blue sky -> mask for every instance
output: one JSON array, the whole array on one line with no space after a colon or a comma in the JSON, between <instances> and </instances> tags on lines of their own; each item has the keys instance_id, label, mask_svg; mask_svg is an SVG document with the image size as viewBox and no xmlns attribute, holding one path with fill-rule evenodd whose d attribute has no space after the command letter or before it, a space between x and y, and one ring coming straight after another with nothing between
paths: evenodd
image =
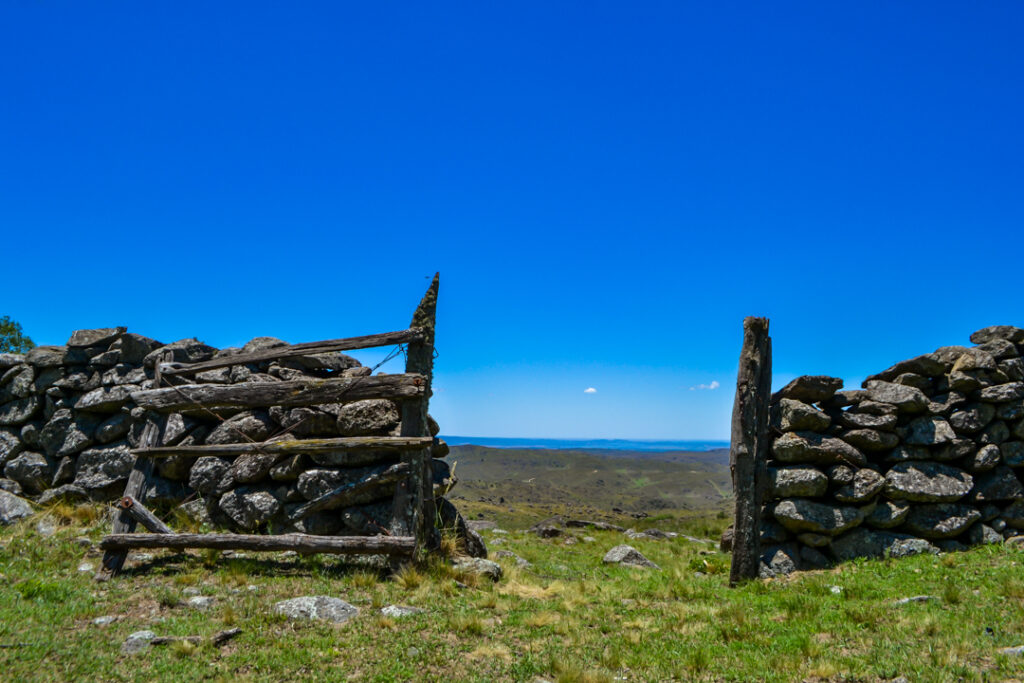
<instances>
[{"instance_id":1,"label":"blue sky","mask_svg":"<svg viewBox=\"0 0 1024 683\"><path fill-rule=\"evenodd\" d=\"M852 383L905 357L966 340L972 330L993 323L1024 324L1020 268L1024 206L1023 5L1017 2L586 3L70 2L13 0L0 7L0 236L5 287L0 304L39 343L63 343L72 329L120 324L166 342L192 335L222 347L267 334L295 342L403 328L434 271L441 271L435 414L447 434L515 437L726 439L743 316L771 317L777 385L803 373L835 374Z\"/></svg>"}]
</instances>

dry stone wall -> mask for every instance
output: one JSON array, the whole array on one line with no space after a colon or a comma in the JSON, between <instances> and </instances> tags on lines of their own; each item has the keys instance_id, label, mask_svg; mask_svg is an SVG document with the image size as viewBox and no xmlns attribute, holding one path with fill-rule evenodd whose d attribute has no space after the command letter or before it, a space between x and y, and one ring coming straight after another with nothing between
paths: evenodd
<instances>
[{"instance_id":1,"label":"dry stone wall","mask_svg":"<svg viewBox=\"0 0 1024 683\"><path fill-rule=\"evenodd\" d=\"M192 338L164 344L121 328L76 331L64 346L37 347L25 355L0 354L0 490L44 505L52 501L109 501L120 497L134 462L131 449L137 446L148 414L132 402L131 392L153 387L153 366L158 355L171 351L176 362L196 362L285 345L280 339L256 337L241 348L218 349ZM386 468L400 460L398 451L388 461L369 467L340 467L344 453L286 456L256 454L230 459L208 456L159 458L142 500L145 504L164 509L177 506L194 519L237 531L301 532L331 535L372 535L382 532L390 522L394 484L381 486L358 505L315 513L294 526L284 522L289 512L326 492ZM375 400L301 408L274 407L220 414L173 414L160 417L160 445L201 445L316 437L399 435L401 427L399 406L390 400ZM327 353L213 370L197 374L196 383L229 384L370 375L371 369L342 353ZM434 459L435 486L445 491L454 484L447 463ZM464 527L456 510L442 498L439 508L445 522ZM441 441L434 449L435 458L443 457L448 449ZM437 435L438 425L430 418L431 433Z\"/></svg>"},{"instance_id":2,"label":"dry stone wall","mask_svg":"<svg viewBox=\"0 0 1024 683\"><path fill-rule=\"evenodd\" d=\"M843 389L842 379L823 376L800 376L772 396L771 415L773 437L762 521L762 575L767 576L799 569L818 568L857 557L892 556L954 550L1024 534L1024 329L997 325L977 331L969 337L974 346L949 346L899 363L865 380L861 389Z\"/></svg>"}]
</instances>

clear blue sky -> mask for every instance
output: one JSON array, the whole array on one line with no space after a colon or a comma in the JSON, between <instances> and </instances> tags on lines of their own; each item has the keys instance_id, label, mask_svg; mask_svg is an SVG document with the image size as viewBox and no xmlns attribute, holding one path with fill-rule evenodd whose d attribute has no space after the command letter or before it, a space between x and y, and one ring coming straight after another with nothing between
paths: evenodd
<instances>
[{"instance_id":1,"label":"clear blue sky","mask_svg":"<svg viewBox=\"0 0 1024 683\"><path fill-rule=\"evenodd\" d=\"M0 261L5 282L0 307L40 343L64 343L72 329L120 324L166 342L192 335L222 347L267 334L295 342L403 328L434 270L441 273L435 414L449 435L726 439L743 315L771 317L777 385L803 373L836 374L853 383L901 358L960 342L981 325L1024 322L1021 267L1024 220L1024 5L1019 2L583 3L92 2L9 0L0 9Z\"/></svg>"}]
</instances>

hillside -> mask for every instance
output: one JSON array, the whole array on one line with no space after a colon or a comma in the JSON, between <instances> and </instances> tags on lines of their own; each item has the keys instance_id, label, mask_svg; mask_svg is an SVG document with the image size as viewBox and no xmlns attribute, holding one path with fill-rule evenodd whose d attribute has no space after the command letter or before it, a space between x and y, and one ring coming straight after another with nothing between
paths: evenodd
<instances>
[{"instance_id":1,"label":"hillside","mask_svg":"<svg viewBox=\"0 0 1024 683\"><path fill-rule=\"evenodd\" d=\"M556 514L609 518L633 516L637 517L722 510L731 496L727 451L687 452L657 452L593 450L506 449L468 445L454 447L446 459L453 466L458 483L449 496L469 516L482 516L517 526L529 520Z\"/></svg>"}]
</instances>

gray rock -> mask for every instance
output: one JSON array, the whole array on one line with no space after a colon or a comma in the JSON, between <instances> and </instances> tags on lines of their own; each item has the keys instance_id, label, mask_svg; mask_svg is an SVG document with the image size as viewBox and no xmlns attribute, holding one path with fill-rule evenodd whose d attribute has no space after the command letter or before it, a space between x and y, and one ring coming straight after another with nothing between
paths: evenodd
<instances>
[{"instance_id":1,"label":"gray rock","mask_svg":"<svg viewBox=\"0 0 1024 683\"><path fill-rule=\"evenodd\" d=\"M194 456L176 455L157 459L155 463L156 473L160 476L173 481L187 481L190 477L191 469L196 459Z\"/></svg>"},{"instance_id":2,"label":"gray rock","mask_svg":"<svg viewBox=\"0 0 1024 683\"><path fill-rule=\"evenodd\" d=\"M885 451L890 450L899 444L899 439L894 433L879 431L872 429L853 429L842 433L840 438L861 451L872 452Z\"/></svg>"},{"instance_id":3,"label":"gray rock","mask_svg":"<svg viewBox=\"0 0 1024 683\"><path fill-rule=\"evenodd\" d=\"M929 539L953 538L967 530L971 525L980 520L981 514L973 507L967 505L954 503L937 503L912 506L903 527L913 535Z\"/></svg>"},{"instance_id":4,"label":"gray rock","mask_svg":"<svg viewBox=\"0 0 1024 683\"><path fill-rule=\"evenodd\" d=\"M932 397L927 408L928 413L936 416L947 417L957 410L966 406L968 402L966 396L958 392L949 392Z\"/></svg>"},{"instance_id":5,"label":"gray rock","mask_svg":"<svg viewBox=\"0 0 1024 683\"><path fill-rule=\"evenodd\" d=\"M867 382L876 380L891 381L906 373L912 373L928 377L936 377L944 373L947 367L936 354L926 354L899 362L882 372L868 377L865 381L865 387Z\"/></svg>"},{"instance_id":6,"label":"gray rock","mask_svg":"<svg viewBox=\"0 0 1024 683\"><path fill-rule=\"evenodd\" d=\"M849 466L843 465L835 465L828 468L826 472L830 483L837 486L841 486L852 483L855 475L855 470Z\"/></svg>"},{"instance_id":7,"label":"gray rock","mask_svg":"<svg viewBox=\"0 0 1024 683\"><path fill-rule=\"evenodd\" d=\"M354 468L336 469L308 469L299 476L296 486L300 493L308 500L312 500L333 490L341 485L354 483L372 474L378 474L386 469L390 465L379 465L381 466ZM394 489L385 486L380 489L380 496L389 496Z\"/></svg>"},{"instance_id":8,"label":"gray rock","mask_svg":"<svg viewBox=\"0 0 1024 683\"><path fill-rule=\"evenodd\" d=\"M972 545L995 544L1004 542L1001 534L982 522L978 522L969 529L966 535L967 541Z\"/></svg>"},{"instance_id":9,"label":"gray rock","mask_svg":"<svg viewBox=\"0 0 1024 683\"><path fill-rule=\"evenodd\" d=\"M66 484L45 490L39 497L37 501L39 505L47 505L52 502L58 500L70 503L78 503L88 501L90 498L88 492L84 489L73 484Z\"/></svg>"},{"instance_id":10,"label":"gray rock","mask_svg":"<svg viewBox=\"0 0 1024 683\"><path fill-rule=\"evenodd\" d=\"M217 490L221 482L231 467L231 462L227 459L211 456L203 456L198 458L191 468L189 478L189 486L198 492L204 494L209 494Z\"/></svg>"},{"instance_id":11,"label":"gray rock","mask_svg":"<svg viewBox=\"0 0 1024 683\"><path fill-rule=\"evenodd\" d=\"M203 500L195 499L183 503L176 508L189 520L197 524L204 525L212 525L212 520L206 504Z\"/></svg>"},{"instance_id":12,"label":"gray rock","mask_svg":"<svg viewBox=\"0 0 1024 683\"><path fill-rule=\"evenodd\" d=\"M113 368L103 373L101 377L101 384L105 386L124 385L130 384L140 386L147 380L146 372L141 368L132 366L124 363L120 363Z\"/></svg>"},{"instance_id":13,"label":"gray rock","mask_svg":"<svg viewBox=\"0 0 1024 683\"><path fill-rule=\"evenodd\" d=\"M888 556L899 557L926 552L938 553L938 549L926 541L904 534L882 531L874 531L861 527L833 539L831 550L837 561L846 561L859 557L884 557Z\"/></svg>"},{"instance_id":14,"label":"gray rock","mask_svg":"<svg viewBox=\"0 0 1024 683\"><path fill-rule=\"evenodd\" d=\"M7 370L0 378L0 403L4 403L18 399L25 398L35 393L42 393L34 391L34 381L37 373L34 368L23 364Z\"/></svg>"},{"instance_id":15,"label":"gray rock","mask_svg":"<svg viewBox=\"0 0 1024 683\"><path fill-rule=\"evenodd\" d=\"M976 450L976 446L974 442L968 439L956 439L951 442L940 447L929 449L930 459L942 462L962 459L973 456Z\"/></svg>"},{"instance_id":16,"label":"gray rock","mask_svg":"<svg viewBox=\"0 0 1024 683\"><path fill-rule=\"evenodd\" d=\"M25 357L25 362L36 367L57 367L63 365L67 347L63 346L39 346L30 350Z\"/></svg>"},{"instance_id":17,"label":"gray rock","mask_svg":"<svg viewBox=\"0 0 1024 683\"><path fill-rule=\"evenodd\" d=\"M296 481L302 472L310 468L309 459L302 455L297 455L293 456L288 456L270 468L269 475L272 480L285 482Z\"/></svg>"},{"instance_id":18,"label":"gray rock","mask_svg":"<svg viewBox=\"0 0 1024 683\"><path fill-rule=\"evenodd\" d=\"M890 404L866 399L856 405L851 407L847 412L857 414L863 414L879 416L897 416L899 412L897 406Z\"/></svg>"},{"instance_id":19,"label":"gray rock","mask_svg":"<svg viewBox=\"0 0 1024 683\"><path fill-rule=\"evenodd\" d=\"M55 382L54 386L68 392L88 392L94 390L102 385L101 376L99 372L92 372L79 371L75 372L71 372L62 379Z\"/></svg>"},{"instance_id":20,"label":"gray rock","mask_svg":"<svg viewBox=\"0 0 1024 683\"><path fill-rule=\"evenodd\" d=\"M999 653L1005 656L1014 656L1012 657L1024 656L1024 645L1019 645L1021 646L1005 647L1000 649Z\"/></svg>"},{"instance_id":21,"label":"gray rock","mask_svg":"<svg viewBox=\"0 0 1024 683\"><path fill-rule=\"evenodd\" d=\"M772 518L764 516L761 520L760 539L761 545L776 545L784 542L789 539L791 535L788 530ZM638 534L631 534L629 529L625 534L632 539L638 536L645 538L652 538L649 533L644 535Z\"/></svg>"},{"instance_id":22,"label":"gray rock","mask_svg":"<svg viewBox=\"0 0 1024 683\"><path fill-rule=\"evenodd\" d=\"M833 494L836 500L842 503L863 503L875 497L886 486L886 479L876 471L869 469L860 469L855 474L852 482L836 490Z\"/></svg>"},{"instance_id":23,"label":"gray rock","mask_svg":"<svg viewBox=\"0 0 1024 683\"><path fill-rule=\"evenodd\" d=\"M659 569L658 565L648 559L641 553L631 546L623 544L611 548L605 555L602 561L606 564L618 564L636 567L641 567Z\"/></svg>"},{"instance_id":24,"label":"gray rock","mask_svg":"<svg viewBox=\"0 0 1024 683\"><path fill-rule=\"evenodd\" d=\"M151 643L156 637L154 632L147 630L140 630L129 635L122 645L121 651L125 654L138 654L148 649Z\"/></svg>"},{"instance_id":25,"label":"gray rock","mask_svg":"<svg viewBox=\"0 0 1024 683\"><path fill-rule=\"evenodd\" d=\"M238 526L245 530L252 531L271 520L281 509L281 503L269 492L265 490L254 490L247 487L241 487L224 493L219 500L219 506Z\"/></svg>"},{"instance_id":26,"label":"gray rock","mask_svg":"<svg viewBox=\"0 0 1024 683\"><path fill-rule=\"evenodd\" d=\"M966 460L965 466L968 471L975 473L985 472L994 469L1001 461L1001 452L998 446L990 444L982 447L972 456Z\"/></svg>"},{"instance_id":27,"label":"gray rock","mask_svg":"<svg viewBox=\"0 0 1024 683\"><path fill-rule=\"evenodd\" d=\"M66 484L74 480L75 472L75 461L69 456L63 456L57 463L54 475L50 485L55 486Z\"/></svg>"},{"instance_id":28,"label":"gray rock","mask_svg":"<svg viewBox=\"0 0 1024 683\"><path fill-rule=\"evenodd\" d=\"M236 458L230 467L229 474L233 481L240 483L253 483L267 478L272 467L284 456L280 454L268 453L252 453L242 455Z\"/></svg>"},{"instance_id":29,"label":"gray rock","mask_svg":"<svg viewBox=\"0 0 1024 683\"><path fill-rule=\"evenodd\" d=\"M929 402L924 393L920 390L914 387L877 380L872 380L865 383L869 398L873 401L895 405L901 412L912 413L919 413L925 411Z\"/></svg>"},{"instance_id":30,"label":"gray rock","mask_svg":"<svg viewBox=\"0 0 1024 683\"><path fill-rule=\"evenodd\" d=\"M782 398L776 403L772 404L771 411L771 425L782 431L802 431L821 432L828 428L832 422L830 417L812 406L796 400L786 398Z\"/></svg>"},{"instance_id":31,"label":"gray rock","mask_svg":"<svg viewBox=\"0 0 1024 683\"><path fill-rule=\"evenodd\" d=\"M32 419L40 410L43 406L43 400L38 396L33 395L25 398L13 400L0 405L0 426L7 426L20 425Z\"/></svg>"},{"instance_id":32,"label":"gray rock","mask_svg":"<svg viewBox=\"0 0 1024 683\"><path fill-rule=\"evenodd\" d=\"M125 413L118 413L104 420L96 429L94 435L95 440L102 444L107 444L123 438L128 434L131 426L131 419L129 414Z\"/></svg>"},{"instance_id":33,"label":"gray rock","mask_svg":"<svg viewBox=\"0 0 1024 683\"><path fill-rule=\"evenodd\" d=\"M807 403L817 403L831 398L838 390L842 389L843 381L839 378L824 376L805 376L796 378L772 396L772 402L786 398Z\"/></svg>"},{"instance_id":34,"label":"gray rock","mask_svg":"<svg viewBox=\"0 0 1024 683\"><path fill-rule=\"evenodd\" d=\"M1009 429L1003 421L999 420L995 420L987 426L977 438L981 443L990 444L1000 444L1009 439L1010 435Z\"/></svg>"},{"instance_id":35,"label":"gray rock","mask_svg":"<svg viewBox=\"0 0 1024 683\"><path fill-rule=\"evenodd\" d=\"M150 475L142 500L148 506L170 506L178 503L187 496L187 491L183 482L170 480L163 477Z\"/></svg>"},{"instance_id":36,"label":"gray rock","mask_svg":"<svg viewBox=\"0 0 1024 683\"><path fill-rule=\"evenodd\" d=\"M988 403L973 403L964 406L962 409L954 411L949 418L949 424L958 432L972 434L980 431L994 419L996 408Z\"/></svg>"},{"instance_id":37,"label":"gray rock","mask_svg":"<svg viewBox=\"0 0 1024 683\"><path fill-rule=\"evenodd\" d=\"M215 602L215 597L198 595L189 598L186 602L187 606L200 611L206 611L212 608Z\"/></svg>"},{"instance_id":38,"label":"gray rock","mask_svg":"<svg viewBox=\"0 0 1024 683\"><path fill-rule=\"evenodd\" d=\"M1007 384L998 384L994 386L986 387L978 392L978 399L993 403L1003 403L1024 398L1024 382L1011 382Z\"/></svg>"},{"instance_id":39,"label":"gray rock","mask_svg":"<svg viewBox=\"0 0 1024 683\"><path fill-rule=\"evenodd\" d=\"M828 557L818 550L812 547L806 546L800 547L800 564L807 569L825 569L833 565Z\"/></svg>"},{"instance_id":40,"label":"gray rock","mask_svg":"<svg viewBox=\"0 0 1024 683\"><path fill-rule=\"evenodd\" d=\"M290 619L326 621L333 623L344 623L355 617L358 613L358 608L340 599L327 596L303 596L279 602L274 605L274 612L285 616Z\"/></svg>"},{"instance_id":41,"label":"gray rock","mask_svg":"<svg viewBox=\"0 0 1024 683\"><path fill-rule=\"evenodd\" d=\"M437 513L441 528L451 530L463 547L466 554L471 557L487 558L488 554L486 545L481 535L463 517L454 505L444 497L438 499L437 508Z\"/></svg>"},{"instance_id":42,"label":"gray rock","mask_svg":"<svg viewBox=\"0 0 1024 683\"><path fill-rule=\"evenodd\" d=\"M866 517L864 523L869 526L881 529L887 529L896 527L903 523L909 513L910 507L906 502L897 501L881 500Z\"/></svg>"},{"instance_id":43,"label":"gray rock","mask_svg":"<svg viewBox=\"0 0 1024 683\"><path fill-rule=\"evenodd\" d=\"M760 559L759 570L759 578L771 578L788 575L798 570L800 555L798 546L790 545L770 548L763 552Z\"/></svg>"},{"instance_id":44,"label":"gray rock","mask_svg":"<svg viewBox=\"0 0 1024 683\"><path fill-rule=\"evenodd\" d=\"M14 480L26 491L33 493L39 493L49 487L54 473L54 462L42 454L33 452L23 452L7 462L4 468L4 476L8 479Z\"/></svg>"},{"instance_id":45,"label":"gray rock","mask_svg":"<svg viewBox=\"0 0 1024 683\"><path fill-rule=\"evenodd\" d=\"M936 599L934 596L928 595L920 595L916 596L907 597L895 600L892 604L895 606L902 606L910 604L916 604L930 602Z\"/></svg>"},{"instance_id":46,"label":"gray rock","mask_svg":"<svg viewBox=\"0 0 1024 683\"><path fill-rule=\"evenodd\" d=\"M518 568L527 568L532 566L530 562L519 556L514 552L506 550L499 550L495 553L495 557L500 558L509 558L515 563Z\"/></svg>"},{"instance_id":47,"label":"gray rock","mask_svg":"<svg viewBox=\"0 0 1024 683\"><path fill-rule=\"evenodd\" d=\"M996 409L996 416L1000 419L1008 421L1015 422L1024 418L1024 400L1020 400L998 405ZM1018 421L1014 430L1024 428Z\"/></svg>"},{"instance_id":48,"label":"gray rock","mask_svg":"<svg viewBox=\"0 0 1024 683\"><path fill-rule=\"evenodd\" d=\"M979 349L989 354L998 361L1019 357L1020 354L1017 348L1013 343L1003 339L994 339L983 344L979 345Z\"/></svg>"},{"instance_id":49,"label":"gray rock","mask_svg":"<svg viewBox=\"0 0 1024 683\"><path fill-rule=\"evenodd\" d=\"M86 330L77 330L73 332L67 343L67 347L76 347L107 346L127 331L126 327L117 327L115 328L109 328Z\"/></svg>"},{"instance_id":50,"label":"gray rock","mask_svg":"<svg viewBox=\"0 0 1024 683\"><path fill-rule=\"evenodd\" d=\"M92 436L102 419L92 415L84 414L74 414L70 409L61 409L56 411L39 433L39 442L46 454L52 457L60 457L77 454L94 443Z\"/></svg>"},{"instance_id":51,"label":"gray rock","mask_svg":"<svg viewBox=\"0 0 1024 683\"><path fill-rule=\"evenodd\" d=\"M314 408L306 407L292 408L272 407L269 411L270 417L297 437L331 437L339 434L338 421L338 414L341 410L341 405L335 405L330 413L324 406Z\"/></svg>"},{"instance_id":52,"label":"gray rock","mask_svg":"<svg viewBox=\"0 0 1024 683\"><path fill-rule=\"evenodd\" d=\"M386 434L395 428L400 422L400 415L394 403L384 399L370 399L346 404L339 411L337 421L338 432L344 436L356 436L382 434Z\"/></svg>"},{"instance_id":53,"label":"gray rock","mask_svg":"<svg viewBox=\"0 0 1024 683\"><path fill-rule=\"evenodd\" d=\"M89 492L91 497L98 499L117 496L131 472L135 459L128 444L124 442L118 442L106 446L88 449L79 455L77 462L75 485Z\"/></svg>"},{"instance_id":54,"label":"gray rock","mask_svg":"<svg viewBox=\"0 0 1024 683\"><path fill-rule=\"evenodd\" d=\"M973 486L973 478L965 472L953 467L934 462L923 461L898 463L886 473L885 495L892 499L919 502L953 502L965 496Z\"/></svg>"},{"instance_id":55,"label":"gray rock","mask_svg":"<svg viewBox=\"0 0 1024 683\"><path fill-rule=\"evenodd\" d=\"M1015 529L1024 529L1024 501L1020 500L1016 500L1002 510L1001 519L1005 520L1007 525Z\"/></svg>"},{"instance_id":56,"label":"gray rock","mask_svg":"<svg viewBox=\"0 0 1024 683\"><path fill-rule=\"evenodd\" d=\"M216 348L203 343L194 338L177 341L155 349L147 354L143 360L143 365L151 369L156 361L163 353L172 352L171 362L192 363L212 359L217 352Z\"/></svg>"},{"instance_id":57,"label":"gray rock","mask_svg":"<svg viewBox=\"0 0 1024 683\"><path fill-rule=\"evenodd\" d=\"M206 444L211 445L233 443L245 443L251 441L260 442L266 440L268 436L277 429L267 412L261 411L247 411L235 415L221 423L209 433L206 439Z\"/></svg>"},{"instance_id":58,"label":"gray rock","mask_svg":"<svg viewBox=\"0 0 1024 683\"><path fill-rule=\"evenodd\" d=\"M997 362L998 369L1012 381L1019 381L1024 380L1024 359L1020 358L1013 358Z\"/></svg>"},{"instance_id":59,"label":"gray rock","mask_svg":"<svg viewBox=\"0 0 1024 683\"><path fill-rule=\"evenodd\" d=\"M120 411L130 399L131 392L139 390L137 385L120 385L109 387L101 387L89 392L80 398L75 406L77 410L100 413L114 413Z\"/></svg>"},{"instance_id":60,"label":"gray rock","mask_svg":"<svg viewBox=\"0 0 1024 683\"><path fill-rule=\"evenodd\" d=\"M14 480L4 478L0 478L0 489L7 492L18 496L23 495L22 487Z\"/></svg>"},{"instance_id":61,"label":"gray rock","mask_svg":"<svg viewBox=\"0 0 1024 683\"><path fill-rule=\"evenodd\" d=\"M919 389L927 395L932 393L934 388L934 383L932 379L915 373L903 373L892 380L895 383L914 387Z\"/></svg>"},{"instance_id":62,"label":"gray rock","mask_svg":"<svg viewBox=\"0 0 1024 683\"><path fill-rule=\"evenodd\" d=\"M984 328L976 331L970 335L970 342L977 344L983 344L996 339L1000 339L1012 342L1016 344L1024 343L1024 329L1007 325L998 325Z\"/></svg>"},{"instance_id":63,"label":"gray rock","mask_svg":"<svg viewBox=\"0 0 1024 683\"><path fill-rule=\"evenodd\" d=\"M409 606L393 605L389 605L381 608L380 613L387 618L399 619L426 612L423 609Z\"/></svg>"},{"instance_id":64,"label":"gray rock","mask_svg":"<svg viewBox=\"0 0 1024 683\"><path fill-rule=\"evenodd\" d=\"M481 558L469 557L460 557L453 560L453 567L458 571L474 574L488 578L496 582L500 580L503 574L503 571L500 565L493 561Z\"/></svg>"},{"instance_id":65,"label":"gray rock","mask_svg":"<svg viewBox=\"0 0 1024 683\"><path fill-rule=\"evenodd\" d=\"M906 445L927 446L949 443L957 439L956 434L948 422L942 418L933 416L922 416L914 419L905 427L898 430Z\"/></svg>"},{"instance_id":66,"label":"gray rock","mask_svg":"<svg viewBox=\"0 0 1024 683\"><path fill-rule=\"evenodd\" d=\"M898 419L895 414L879 415L875 415L857 412L845 411L840 416L839 421L841 425L855 429L874 429L882 431L891 431L895 429Z\"/></svg>"},{"instance_id":67,"label":"gray rock","mask_svg":"<svg viewBox=\"0 0 1024 683\"><path fill-rule=\"evenodd\" d=\"M24 445L18 435L8 430L0 429L0 466L1 466L24 450Z\"/></svg>"},{"instance_id":68,"label":"gray rock","mask_svg":"<svg viewBox=\"0 0 1024 683\"><path fill-rule=\"evenodd\" d=\"M866 458L858 449L839 439L832 438L809 432L787 432L773 441L772 450L773 456L782 463L812 463L825 465L840 464L862 466L866 464Z\"/></svg>"},{"instance_id":69,"label":"gray rock","mask_svg":"<svg viewBox=\"0 0 1024 683\"><path fill-rule=\"evenodd\" d=\"M20 519L33 515L33 508L29 502L15 495L4 490L0 490L0 525L9 525Z\"/></svg>"},{"instance_id":70,"label":"gray rock","mask_svg":"<svg viewBox=\"0 0 1024 683\"><path fill-rule=\"evenodd\" d=\"M860 389L839 390L831 397L820 402L830 408L842 408L853 405L867 398L867 392Z\"/></svg>"},{"instance_id":71,"label":"gray rock","mask_svg":"<svg viewBox=\"0 0 1024 683\"><path fill-rule=\"evenodd\" d=\"M828 486L828 477L817 469L809 467L789 466L790 467L768 468L768 479L771 498L810 497L818 497L824 495Z\"/></svg>"},{"instance_id":72,"label":"gray rock","mask_svg":"<svg viewBox=\"0 0 1024 683\"><path fill-rule=\"evenodd\" d=\"M2 352L0 352L0 370L5 370L15 366L20 365L25 363L25 356L22 354L17 354Z\"/></svg>"},{"instance_id":73,"label":"gray rock","mask_svg":"<svg viewBox=\"0 0 1024 683\"><path fill-rule=\"evenodd\" d=\"M980 475L975 480L975 484L969 499L978 503L983 503L1014 500L1024 498L1024 488L1011 469L1005 465Z\"/></svg>"},{"instance_id":74,"label":"gray rock","mask_svg":"<svg viewBox=\"0 0 1024 683\"><path fill-rule=\"evenodd\" d=\"M776 502L771 508L772 514L785 528L794 533L809 532L833 536L859 525L864 520L865 512L859 508L848 506L834 506L803 499L787 499Z\"/></svg>"}]
</instances>

